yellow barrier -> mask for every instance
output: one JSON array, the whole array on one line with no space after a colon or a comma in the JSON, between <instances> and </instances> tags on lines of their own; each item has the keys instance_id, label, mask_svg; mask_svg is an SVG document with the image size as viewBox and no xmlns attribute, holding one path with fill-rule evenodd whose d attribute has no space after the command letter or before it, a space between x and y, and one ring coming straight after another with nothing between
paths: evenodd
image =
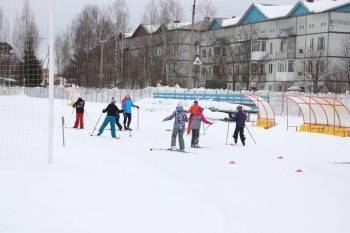
<instances>
[{"instance_id":1,"label":"yellow barrier","mask_svg":"<svg viewBox=\"0 0 350 233\"><path fill-rule=\"evenodd\" d=\"M336 125L336 127L329 125L308 124L307 124L304 124L300 126L299 131L304 132L308 132L324 134L337 136L344 137L350 137L350 128L338 127Z\"/></svg>"},{"instance_id":2,"label":"yellow barrier","mask_svg":"<svg viewBox=\"0 0 350 233\"><path fill-rule=\"evenodd\" d=\"M256 123L256 126L259 127L266 129L268 129L274 126L275 126L275 124L274 120L270 119L263 118L259 119L258 119Z\"/></svg>"}]
</instances>

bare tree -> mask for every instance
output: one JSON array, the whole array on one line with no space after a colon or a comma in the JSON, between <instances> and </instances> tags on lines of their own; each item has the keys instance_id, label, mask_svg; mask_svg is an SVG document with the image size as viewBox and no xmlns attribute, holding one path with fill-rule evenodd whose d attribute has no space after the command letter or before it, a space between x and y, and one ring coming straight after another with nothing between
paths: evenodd
<instances>
[{"instance_id":1,"label":"bare tree","mask_svg":"<svg viewBox=\"0 0 350 233\"><path fill-rule=\"evenodd\" d=\"M314 93L318 93L320 91L319 88L320 83L329 73L329 65L330 63L327 57L323 56L323 55L322 51L318 50L310 49L305 55L303 59L303 65L304 75L307 80L311 81L313 90Z\"/></svg>"},{"instance_id":2,"label":"bare tree","mask_svg":"<svg viewBox=\"0 0 350 233\"><path fill-rule=\"evenodd\" d=\"M198 9L199 14L198 14L197 18L199 19L203 19L205 17L212 18L216 16L217 10L212 0L203 0L199 2Z\"/></svg>"},{"instance_id":3,"label":"bare tree","mask_svg":"<svg viewBox=\"0 0 350 233\"><path fill-rule=\"evenodd\" d=\"M26 0L23 7L22 14L19 18L16 19L13 35L14 35L14 45L16 46L20 53L20 57L24 57L24 50L29 49L29 46L34 52L38 50L37 49L39 44L39 31L35 22L35 17L33 12L31 8L30 7L30 0Z\"/></svg>"},{"instance_id":4,"label":"bare tree","mask_svg":"<svg viewBox=\"0 0 350 233\"><path fill-rule=\"evenodd\" d=\"M60 75L62 75L66 68L69 64L70 59L72 58L71 52L70 33L66 32L62 34L58 34L56 38L55 39L55 54L56 72Z\"/></svg>"},{"instance_id":5,"label":"bare tree","mask_svg":"<svg viewBox=\"0 0 350 233\"><path fill-rule=\"evenodd\" d=\"M342 75L345 79L348 85L348 89L350 89L350 37L348 37L342 42L341 53L342 57L341 59L338 67L341 68L335 73L339 73L339 70L342 74Z\"/></svg>"},{"instance_id":6,"label":"bare tree","mask_svg":"<svg viewBox=\"0 0 350 233\"><path fill-rule=\"evenodd\" d=\"M152 0L146 5L145 12L143 18L143 23L154 25L167 24L171 23L175 21L180 21L184 18L183 11L183 6L181 2L182 1L176 0Z\"/></svg>"},{"instance_id":7,"label":"bare tree","mask_svg":"<svg viewBox=\"0 0 350 233\"><path fill-rule=\"evenodd\" d=\"M95 5L86 5L76 19L73 21L71 30L72 34L72 41L73 57L70 65L69 70L74 72L68 76L73 79L75 77L80 85L93 86L98 86L98 80L95 78L97 69L102 61L99 60L100 56L93 50L101 47L101 41L111 39L114 34L114 30L113 23L106 9L102 9ZM94 56L90 55L94 54Z\"/></svg>"},{"instance_id":8,"label":"bare tree","mask_svg":"<svg viewBox=\"0 0 350 233\"><path fill-rule=\"evenodd\" d=\"M8 41L9 39L9 22L5 16L3 12L3 10L0 6L0 42Z\"/></svg>"},{"instance_id":9,"label":"bare tree","mask_svg":"<svg viewBox=\"0 0 350 233\"><path fill-rule=\"evenodd\" d=\"M25 0L24 4L21 17L16 19L16 23L14 29L14 42L16 47L20 54L21 61L19 65L17 77L20 81L25 80L24 84L27 86L39 86L42 82L42 68L41 61L37 58L36 53L39 43L39 31L36 24L34 14L30 6L30 0Z\"/></svg>"}]
</instances>

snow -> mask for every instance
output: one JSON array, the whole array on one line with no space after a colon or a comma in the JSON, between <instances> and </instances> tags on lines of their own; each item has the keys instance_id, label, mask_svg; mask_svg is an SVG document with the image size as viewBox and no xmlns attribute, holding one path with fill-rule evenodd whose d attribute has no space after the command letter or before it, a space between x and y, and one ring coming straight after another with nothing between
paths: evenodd
<instances>
[{"instance_id":1,"label":"snow","mask_svg":"<svg viewBox=\"0 0 350 233\"><path fill-rule=\"evenodd\" d=\"M222 22L222 27L234 26L235 25L240 21L241 17L240 15L240 17L236 17L228 19L223 19Z\"/></svg>"},{"instance_id":2,"label":"snow","mask_svg":"<svg viewBox=\"0 0 350 233\"><path fill-rule=\"evenodd\" d=\"M293 7L295 5L269 5L254 3L254 4L267 18L272 19L276 18L285 17L290 11Z\"/></svg>"},{"instance_id":3,"label":"snow","mask_svg":"<svg viewBox=\"0 0 350 233\"><path fill-rule=\"evenodd\" d=\"M161 123L162 119L174 111L177 101L146 99L137 103L140 107L140 130L136 131L137 111L134 112L132 138L125 132L119 132L120 140L111 139L109 130L100 137L90 137L89 133L106 104L87 103L86 130L66 129L66 147L61 146L60 119L62 115L69 119L72 109L58 99L55 103L55 147L54 162L51 166L34 159L9 161L0 157L0 232L9 233L107 233L111 232L178 233L224 233L229 232L250 233L255 232L282 233L339 233L350 232L348 217L350 213L349 165L337 165L328 163L334 161L349 161L349 139L323 135L286 131L286 118L277 117L277 126L269 130L248 126L257 141L256 146L247 133L247 147L225 145L227 122L216 121L200 139L201 149L186 148L192 154L158 151L149 151L150 147L169 148L172 122ZM46 100L21 96L0 96L1 116L2 127L6 124L6 136L19 136L46 135L45 127L36 127L39 119L45 126L47 122L42 114L47 112ZM24 126L16 120L20 117L26 118L23 123L35 122L35 127ZM1 139L0 149L9 144L5 137ZM209 107L213 102L199 101L202 106ZM297 125L303 119L296 117L290 120ZM229 104L215 103L219 107L236 107ZM191 137L185 135L187 146ZM183 101L187 108L191 102ZM210 116L210 112L206 108L205 115ZM303 169L303 173L297 173L296 169ZM28 150L40 150L34 146ZM230 128L230 136L233 130L233 124ZM277 159L280 155L285 159Z\"/></svg>"},{"instance_id":4,"label":"snow","mask_svg":"<svg viewBox=\"0 0 350 233\"><path fill-rule=\"evenodd\" d=\"M320 0L322 1L310 2L302 2L302 3L310 12L317 13L323 12L334 8L340 7L346 4L349 4L350 2L349 0L336 0L338 1L330 0Z\"/></svg>"}]
</instances>

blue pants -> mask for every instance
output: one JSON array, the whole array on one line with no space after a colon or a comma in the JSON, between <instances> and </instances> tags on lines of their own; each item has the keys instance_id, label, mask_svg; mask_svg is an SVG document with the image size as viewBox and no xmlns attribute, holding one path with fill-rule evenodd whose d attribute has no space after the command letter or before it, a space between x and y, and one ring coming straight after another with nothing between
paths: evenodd
<instances>
[{"instance_id":1,"label":"blue pants","mask_svg":"<svg viewBox=\"0 0 350 233\"><path fill-rule=\"evenodd\" d=\"M113 116L109 116L107 115L104 121L99 130L99 134L102 134L105 128L108 124L109 122L111 129L111 135L112 137L116 137L116 131L115 127L116 123L116 118Z\"/></svg>"}]
</instances>

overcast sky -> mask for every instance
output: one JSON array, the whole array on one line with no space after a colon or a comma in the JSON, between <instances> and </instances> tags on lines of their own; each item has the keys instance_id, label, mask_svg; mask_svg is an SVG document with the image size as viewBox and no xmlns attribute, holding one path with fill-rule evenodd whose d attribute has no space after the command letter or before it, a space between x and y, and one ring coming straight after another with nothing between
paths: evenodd
<instances>
[{"instance_id":1,"label":"overcast sky","mask_svg":"<svg viewBox=\"0 0 350 233\"><path fill-rule=\"evenodd\" d=\"M56 23L55 21L56 31L58 33L65 29L81 10L85 4L96 4L100 6L106 6L112 3L114 0L55 0L56 6L55 4ZM255 0L257 1L249 0L212 0L217 9L217 17L229 17L242 15L244 11L248 8L250 4L254 2L274 4L289 4L294 3L298 0ZM48 4L49 0L31 0L32 7L35 13L36 20L40 31L41 37L47 37L48 27ZM139 24L143 16L144 8L148 1L149 0L127 0L129 7L131 24L134 29ZM20 15L24 0L0 0L0 6L5 12L10 21L14 21L15 15ZM185 20L189 20L191 13L191 7L193 3L193 0L181 0L184 7ZM43 47L44 41L41 46L42 51ZM201 0L197 0L199 3Z\"/></svg>"}]
</instances>

